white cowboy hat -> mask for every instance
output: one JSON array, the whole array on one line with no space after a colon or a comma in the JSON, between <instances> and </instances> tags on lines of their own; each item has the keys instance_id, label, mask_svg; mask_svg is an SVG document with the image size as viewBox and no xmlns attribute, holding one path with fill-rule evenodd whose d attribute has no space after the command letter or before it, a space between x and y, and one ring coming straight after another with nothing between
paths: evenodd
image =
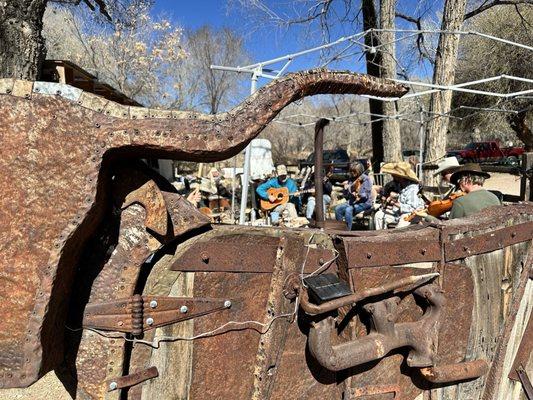
<instances>
[{"instance_id":1,"label":"white cowboy hat","mask_svg":"<svg viewBox=\"0 0 533 400\"><path fill-rule=\"evenodd\" d=\"M441 162L438 163L438 168L434 174L434 176L440 175L443 172L448 170L452 170L460 166L460 165L456 157L452 156L453 157L448 157L444 158Z\"/></svg>"}]
</instances>

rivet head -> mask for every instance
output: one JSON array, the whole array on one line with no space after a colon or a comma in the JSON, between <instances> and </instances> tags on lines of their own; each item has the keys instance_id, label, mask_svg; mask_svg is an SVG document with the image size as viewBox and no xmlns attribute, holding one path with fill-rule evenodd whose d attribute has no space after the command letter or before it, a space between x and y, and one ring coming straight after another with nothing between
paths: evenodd
<instances>
[{"instance_id":1,"label":"rivet head","mask_svg":"<svg viewBox=\"0 0 533 400\"><path fill-rule=\"evenodd\" d=\"M224 303L224 307L226 308L230 308L232 306L232 302L230 300L226 300Z\"/></svg>"},{"instance_id":2,"label":"rivet head","mask_svg":"<svg viewBox=\"0 0 533 400\"><path fill-rule=\"evenodd\" d=\"M208 253L204 252L201 253L201 258L203 262L207 263L209 261L209 257Z\"/></svg>"},{"instance_id":3,"label":"rivet head","mask_svg":"<svg viewBox=\"0 0 533 400\"><path fill-rule=\"evenodd\" d=\"M151 318L147 318L146 320L146 324L150 326L151 326L155 323L154 322L153 318L149 317Z\"/></svg>"},{"instance_id":4,"label":"rivet head","mask_svg":"<svg viewBox=\"0 0 533 400\"><path fill-rule=\"evenodd\" d=\"M181 305L180 312L184 314L188 312L188 307L184 305L182 307Z\"/></svg>"},{"instance_id":5,"label":"rivet head","mask_svg":"<svg viewBox=\"0 0 533 400\"><path fill-rule=\"evenodd\" d=\"M422 255L425 255L427 251L425 248L424 249L420 249L422 250L420 251Z\"/></svg>"},{"instance_id":6,"label":"rivet head","mask_svg":"<svg viewBox=\"0 0 533 400\"><path fill-rule=\"evenodd\" d=\"M366 255L367 259L371 259L372 255L371 253L367 253Z\"/></svg>"},{"instance_id":7,"label":"rivet head","mask_svg":"<svg viewBox=\"0 0 533 400\"><path fill-rule=\"evenodd\" d=\"M152 300L150 303L150 308L154 309L156 308L158 304L156 300Z\"/></svg>"},{"instance_id":8,"label":"rivet head","mask_svg":"<svg viewBox=\"0 0 533 400\"><path fill-rule=\"evenodd\" d=\"M113 381L114 382L110 382L109 386L109 390L116 390L118 388L118 384L117 383Z\"/></svg>"}]
</instances>

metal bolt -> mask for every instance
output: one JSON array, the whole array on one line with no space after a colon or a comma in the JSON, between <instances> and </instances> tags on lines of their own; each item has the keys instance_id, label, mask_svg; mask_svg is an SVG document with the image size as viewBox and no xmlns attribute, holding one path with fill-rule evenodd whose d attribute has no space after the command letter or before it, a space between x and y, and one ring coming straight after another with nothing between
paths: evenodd
<instances>
[{"instance_id":1,"label":"metal bolt","mask_svg":"<svg viewBox=\"0 0 533 400\"><path fill-rule=\"evenodd\" d=\"M226 308L230 308L232 306L232 302L230 300L226 300L224 303L224 307Z\"/></svg>"},{"instance_id":2,"label":"metal bolt","mask_svg":"<svg viewBox=\"0 0 533 400\"><path fill-rule=\"evenodd\" d=\"M113 381L114 382L110 382L109 387L110 390L116 390L118 388L118 384L117 383Z\"/></svg>"},{"instance_id":3,"label":"metal bolt","mask_svg":"<svg viewBox=\"0 0 533 400\"><path fill-rule=\"evenodd\" d=\"M468 251L468 247L467 246L463 246L463 251L467 252Z\"/></svg>"},{"instance_id":4,"label":"metal bolt","mask_svg":"<svg viewBox=\"0 0 533 400\"><path fill-rule=\"evenodd\" d=\"M151 318L147 318L146 321L147 325L151 326L151 324L152 326L154 322L153 318L149 317Z\"/></svg>"},{"instance_id":5,"label":"metal bolt","mask_svg":"<svg viewBox=\"0 0 533 400\"><path fill-rule=\"evenodd\" d=\"M203 262L207 263L209 261L209 257L208 253L204 252L201 253L201 258Z\"/></svg>"},{"instance_id":6,"label":"metal bolt","mask_svg":"<svg viewBox=\"0 0 533 400\"><path fill-rule=\"evenodd\" d=\"M421 249L421 254L424 255L425 255L427 251L424 247L424 249Z\"/></svg>"},{"instance_id":7,"label":"metal bolt","mask_svg":"<svg viewBox=\"0 0 533 400\"><path fill-rule=\"evenodd\" d=\"M373 256L372 255L371 253L367 253L366 255L367 259L369 259Z\"/></svg>"},{"instance_id":8,"label":"metal bolt","mask_svg":"<svg viewBox=\"0 0 533 400\"><path fill-rule=\"evenodd\" d=\"M512 232L511 235L512 238L516 237L517 233L516 235L516 232Z\"/></svg>"},{"instance_id":9,"label":"metal bolt","mask_svg":"<svg viewBox=\"0 0 533 400\"><path fill-rule=\"evenodd\" d=\"M150 303L150 308L154 309L156 308L158 304L156 300L152 300Z\"/></svg>"},{"instance_id":10,"label":"metal bolt","mask_svg":"<svg viewBox=\"0 0 533 400\"><path fill-rule=\"evenodd\" d=\"M182 307L181 305L180 312L184 314L188 312L188 307L184 305Z\"/></svg>"}]
</instances>

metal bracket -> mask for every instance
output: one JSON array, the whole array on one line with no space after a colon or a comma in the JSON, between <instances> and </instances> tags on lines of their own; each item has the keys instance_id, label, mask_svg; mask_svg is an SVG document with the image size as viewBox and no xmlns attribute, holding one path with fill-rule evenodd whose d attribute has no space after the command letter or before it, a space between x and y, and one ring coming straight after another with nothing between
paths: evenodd
<instances>
[{"instance_id":1,"label":"metal bracket","mask_svg":"<svg viewBox=\"0 0 533 400\"><path fill-rule=\"evenodd\" d=\"M158 377L158 369L154 366L145 370L139 371L135 373L128 375L120 377L115 378L107 381L107 391L109 392L124 388L131 387L141 383L150 379Z\"/></svg>"},{"instance_id":2,"label":"metal bracket","mask_svg":"<svg viewBox=\"0 0 533 400\"><path fill-rule=\"evenodd\" d=\"M100 303L88 303L85 309L83 321L83 327L88 328L129 333L139 337L145 331L230 308L233 303L227 299L172 297L148 296L135 295L130 298Z\"/></svg>"},{"instance_id":3,"label":"metal bracket","mask_svg":"<svg viewBox=\"0 0 533 400\"><path fill-rule=\"evenodd\" d=\"M517 368L516 372L521 383L525 394L528 400L533 400L533 387L528 375L527 374L522 365L521 365Z\"/></svg>"}]
</instances>

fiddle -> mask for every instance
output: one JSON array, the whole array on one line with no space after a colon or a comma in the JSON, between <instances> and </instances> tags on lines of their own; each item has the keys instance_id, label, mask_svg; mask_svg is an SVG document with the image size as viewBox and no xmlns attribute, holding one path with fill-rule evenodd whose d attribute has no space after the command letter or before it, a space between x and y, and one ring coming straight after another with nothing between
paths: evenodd
<instances>
[{"instance_id":1,"label":"fiddle","mask_svg":"<svg viewBox=\"0 0 533 400\"><path fill-rule=\"evenodd\" d=\"M461 190L457 192L453 193L445 199L432 201L422 210L416 210L404 218L406 222L407 221L412 221L417 215L426 214L430 215L434 217L439 217L452 209L453 205L453 201L465 195Z\"/></svg>"}]
</instances>

